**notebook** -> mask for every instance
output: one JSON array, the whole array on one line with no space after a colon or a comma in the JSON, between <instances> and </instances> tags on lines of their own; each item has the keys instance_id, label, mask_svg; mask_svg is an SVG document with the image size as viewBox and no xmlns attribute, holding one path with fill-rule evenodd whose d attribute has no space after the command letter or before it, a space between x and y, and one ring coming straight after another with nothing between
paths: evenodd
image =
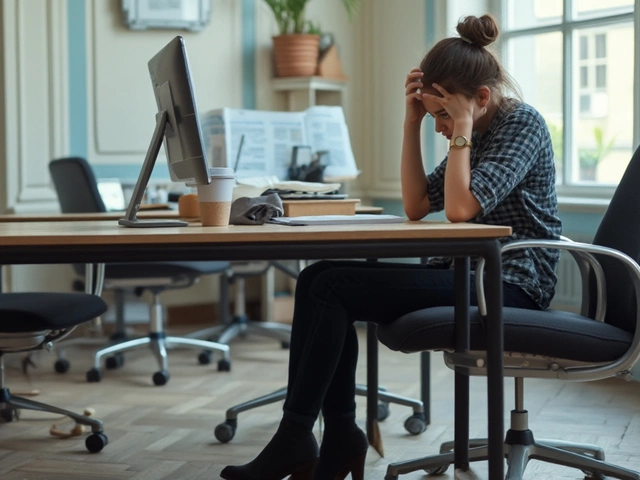
<instances>
[{"instance_id":1,"label":"notebook","mask_svg":"<svg viewBox=\"0 0 640 480\"><path fill-rule=\"evenodd\" d=\"M277 224L293 226L318 225L331 225L354 224L384 224L401 223L405 220L401 217L393 215L367 214L359 214L355 215L324 215L310 216L288 217L279 217L273 218L268 222Z\"/></svg>"}]
</instances>

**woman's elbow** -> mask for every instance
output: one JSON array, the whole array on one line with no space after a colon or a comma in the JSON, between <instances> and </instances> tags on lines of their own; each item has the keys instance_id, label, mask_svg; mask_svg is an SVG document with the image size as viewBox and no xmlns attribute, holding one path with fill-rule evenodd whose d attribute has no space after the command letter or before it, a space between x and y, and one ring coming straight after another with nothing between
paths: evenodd
<instances>
[{"instance_id":1,"label":"woman's elbow","mask_svg":"<svg viewBox=\"0 0 640 480\"><path fill-rule=\"evenodd\" d=\"M406 207L406 205L404 209L406 217L411 221L418 221L424 218L429 212L421 208L411 207Z\"/></svg>"},{"instance_id":2,"label":"woman's elbow","mask_svg":"<svg viewBox=\"0 0 640 480\"><path fill-rule=\"evenodd\" d=\"M445 208L445 215L448 221L454 223L458 223L465 222L469 220L475 216L464 209L458 208L449 208Z\"/></svg>"}]
</instances>

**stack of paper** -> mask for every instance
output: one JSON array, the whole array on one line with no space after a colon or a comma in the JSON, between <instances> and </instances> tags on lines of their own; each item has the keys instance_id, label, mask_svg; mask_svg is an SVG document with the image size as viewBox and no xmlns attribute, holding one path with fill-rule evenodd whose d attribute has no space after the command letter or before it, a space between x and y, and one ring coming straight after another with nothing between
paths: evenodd
<instances>
[{"instance_id":1,"label":"stack of paper","mask_svg":"<svg viewBox=\"0 0 640 480\"><path fill-rule=\"evenodd\" d=\"M280 190L288 192L323 194L333 192L339 189L341 185L340 183L321 183L294 181L281 181L275 176L258 176L254 177L238 178L234 189L233 198L248 197L255 197L260 196L265 190Z\"/></svg>"}]
</instances>

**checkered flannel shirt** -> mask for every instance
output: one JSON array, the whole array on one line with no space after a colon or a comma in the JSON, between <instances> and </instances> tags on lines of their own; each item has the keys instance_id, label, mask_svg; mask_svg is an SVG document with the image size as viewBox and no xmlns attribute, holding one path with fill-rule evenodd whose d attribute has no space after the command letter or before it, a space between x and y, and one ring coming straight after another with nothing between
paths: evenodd
<instances>
[{"instance_id":1,"label":"checkered flannel shirt","mask_svg":"<svg viewBox=\"0 0 640 480\"><path fill-rule=\"evenodd\" d=\"M526 104L513 102L507 107L498 111L486 132L482 134L474 132L472 137L470 190L481 205L481 212L469 222L476 223L512 226L513 235L500 240L503 243L524 239L558 239L562 228L557 209L554 156L547 126L542 116L532 107ZM559 250L539 249L523 249L506 252L503 256L503 280L520 287L542 308L547 308L553 296L557 279L555 271L559 257ZM428 190L431 212L441 211L444 207L444 179L448 156L428 177ZM433 266L451 267L451 259L442 258L429 260Z\"/></svg>"}]
</instances>

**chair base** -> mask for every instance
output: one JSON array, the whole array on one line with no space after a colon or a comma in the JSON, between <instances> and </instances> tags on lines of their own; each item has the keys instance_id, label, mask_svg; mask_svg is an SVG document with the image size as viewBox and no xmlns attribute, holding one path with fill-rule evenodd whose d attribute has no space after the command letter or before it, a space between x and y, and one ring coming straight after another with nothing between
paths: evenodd
<instances>
[{"instance_id":1,"label":"chair base","mask_svg":"<svg viewBox=\"0 0 640 480\"><path fill-rule=\"evenodd\" d=\"M130 340L106 347L96 352L94 359L94 368L87 372L87 381L92 382L97 382L101 380L101 361L102 357L119 353L145 345L149 345L159 364L160 370L153 375L153 382L157 385L165 385L169 379L167 353L167 348L178 347L185 347L219 351L223 354L224 361L229 362L229 346L215 342L184 337L167 336L162 332L152 332L148 336Z\"/></svg>"},{"instance_id":2,"label":"chair base","mask_svg":"<svg viewBox=\"0 0 640 480\"><path fill-rule=\"evenodd\" d=\"M534 440L532 432L528 430L519 430L509 429L504 446L504 452L508 467L505 480L521 480L529 460L533 459L579 469L586 473L589 478L604 480L605 476L609 476L625 480L640 480L640 474L636 472L604 462L604 451L598 446L586 444L579 444L555 440ZM423 470L430 474L443 474L450 465L454 463L453 442L446 442L441 445L440 454L409 461L390 464L384 480L396 480L399 475L406 474L419 470ZM487 439L470 439L469 462L488 460Z\"/></svg>"},{"instance_id":3,"label":"chair base","mask_svg":"<svg viewBox=\"0 0 640 480\"><path fill-rule=\"evenodd\" d=\"M250 334L253 334L273 339L281 342L283 348L288 348L291 332L291 325L274 322L252 321L245 315L235 317L230 324L217 326L201 330L188 335L189 338L203 338L214 339L217 343L226 344L238 336L243 337Z\"/></svg>"},{"instance_id":4,"label":"chair base","mask_svg":"<svg viewBox=\"0 0 640 480\"><path fill-rule=\"evenodd\" d=\"M414 413L406 420L404 425L406 430L413 435L418 435L424 432L427 426L423 402L421 401L389 393L384 388L380 388L378 394L379 402L377 416L378 422L386 419L389 414L388 403L394 403L411 407ZM287 392L286 387L263 396L248 401L230 408L226 412L226 420L215 428L214 434L217 440L223 443L229 442L235 435L238 423L237 418L240 413L266 405L285 400ZM364 385L356 385L356 394L362 396L367 396L367 387Z\"/></svg>"},{"instance_id":5,"label":"chair base","mask_svg":"<svg viewBox=\"0 0 640 480\"><path fill-rule=\"evenodd\" d=\"M25 398L17 396L11 394L8 388L0 388L0 410L3 414L3 418L8 419L5 412L21 409L48 412L66 416L74 420L77 424L84 425L91 427L92 434L86 440L85 444L90 452L95 453L101 450L109 442L106 436L103 432L103 425L102 421L78 414L74 412Z\"/></svg>"}]
</instances>

